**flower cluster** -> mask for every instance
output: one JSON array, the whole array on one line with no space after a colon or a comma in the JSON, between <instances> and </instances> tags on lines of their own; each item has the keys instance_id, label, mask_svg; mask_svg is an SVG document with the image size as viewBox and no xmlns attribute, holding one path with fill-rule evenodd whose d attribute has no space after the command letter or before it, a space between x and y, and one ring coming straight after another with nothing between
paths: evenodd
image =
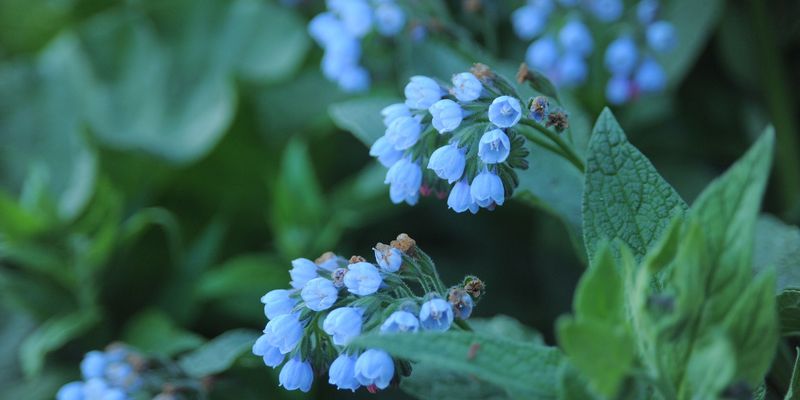
<instances>
[{"instance_id":1,"label":"flower cluster","mask_svg":"<svg viewBox=\"0 0 800 400\"><path fill-rule=\"evenodd\" d=\"M371 392L384 389L411 370L408 361L394 359L381 349L361 349L350 345L354 338L364 333L374 331L382 333L415 332L422 330L445 331L456 325L454 321L469 319L473 307L483 292L483 283L475 277L468 277L464 284L446 290L431 261L406 234L402 234L388 245L379 243L374 248L375 264L367 262L363 257L354 256L347 260L328 252L316 260L297 259L292 262L290 288L272 290L261 298L268 321L261 337L253 344L253 353L261 357L267 366L276 368L282 365L278 383L287 390L309 391L315 376L321 371L328 371L328 382L339 389L354 391L363 386ZM419 297L410 286L421 288L425 293Z\"/></svg>"},{"instance_id":2,"label":"flower cluster","mask_svg":"<svg viewBox=\"0 0 800 400\"><path fill-rule=\"evenodd\" d=\"M551 112L547 98L539 97L529 102L527 107L510 83L481 64L476 64L470 71L453 75L450 86L427 76L413 76L405 87L405 102L389 105L381 111L386 133L372 145L369 153L388 169L385 182L390 185L390 198L393 203L416 204L420 195L434 194L443 200L446 196L448 207L459 213L469 210L475 214L479 208L491 209L504 203L519 183L515 170L528 168L525 140L532 130L545 131L551 136L557 134L546 129L552 125L558 132L566 128L566 113L554 109L552 115L561 115L562 124L550 123Z\"/></svg>"},{"instance_id":3,"label":"flower cluster","mask_svg":"<svg viewBox=\"0 0 800 400\"><path fill-rule=\"evenodd\" d=\"M106 351L92 351L86 354L80 365L83 381L70 382L59 389L56 400L125 400L131 398L131 394L142 386L143 381L139 372L143 365L144 361L141 355L122 345L110 345Z\"/></svg>"},{"instance_id":4,"label":"flower cluster","mask_svg":"<svg viewBox=\"0 0 800 400\"><path fill-rule=\"evenodd\" d=\"M337 83L341 89L347 92L363 91L369 88L370 78L368 71L359 63L362 49L360 41L375 29L381 36L390 37L399 33L405 25L406 15L402 8L392 0L326 0L327 10L317 15L309 22L308 29L311 36L324 50L321 66L323 74L330 80Z\"/></svg>"},{"instance_id":5,"label":"flower cluster","mask_svg":"<svg viewBox=\"0 0 800 400\"><path fill-rule=\"evenodd\" d=\"M587 1L567 0L529 0L527 4L512 13L512 25L517 35L524 40L534 40L528 47L525 58L528 65L542 72L558 86L565 87L579 86L586 82L589 72L590 58L595 48L606 48L598 53L609 76L605 89L605 94L608 101L614 104L622 104L644 93L654 93L663 90L666 84L666 75L662 67L656 59L656 55L669 52L676 46L676 31L671 23L659 18L660 8L659 0L639 0L635 12L626 13L622 0L591 0ZM595 26L594 32L616 32L614 38L594 37L587 23ZM609 28L608 24L614 24L613 28Z\"/></svg>"}]
</instances>

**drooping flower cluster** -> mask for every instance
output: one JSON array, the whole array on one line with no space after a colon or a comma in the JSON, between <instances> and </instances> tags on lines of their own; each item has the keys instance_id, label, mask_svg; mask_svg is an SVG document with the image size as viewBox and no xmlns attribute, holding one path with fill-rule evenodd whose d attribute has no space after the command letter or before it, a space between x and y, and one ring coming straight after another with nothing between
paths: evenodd
<instances>
[{"instance_id":1,"label":"drooping flower cluster","mask_svg":"<svg viewBox=\"0 0 800 400\"><path fill-rule=\"evenodd\" d=\"M663 90L666 84L666 73L656 57L672 50L676 44L676 33L672 23L659 18L660 10L659 0L639 0L635 9L627 13L622 0L529 0L527 4L512 13L512 24L517 35L524 40L533 40L527 50L525 59L529 66L542 72L559 87L578 87L586 82L590 72L589 66L600 62L592 63L590 58L597 48L597 56L602 62L608 75L605 90L606 99L613 104L622 104L644 93L655 93ZM605 32L613 32L614 37L605 37Z\"/></svg>"},{"instance_id":2,"label":"drooping flower cluster","mask_svg":"<svg viewBox=\"0 0 800 400\"><path fill-rule=\"evenodd\" d=\"M91 351L85 355L80 365L83 381L70 382L60 388L56 396L56 400L123 400L130 399L132 394L142 386L143 381L139 372L143 366L144 360L141 355L122 345L111 345L104 351Z\"/></svg>"},{"instance_id":3,"label":"drooping flower cluster","mask_svg":"<svg viewBox=\"0 0 800 400\"><path fill-rule=\"evenodd\" d=\"M566 127L566 113L554 109L562 117L564 124L554 125L546 118L550 113L548 99L541 97L529 102L531 109L527 107L510 83L481 64L477 64L469 71L454 75L449 85L425 76L413 76L405 87L405 102L389 105L381 111L386 133L372 145L369 153L388 169L385 182L390 185L390 198L393 203L416 204L420 195L434 194L441 199L447 198L448 207L459 213L469 210L474 214L481 208L491 209L504 203L519 183L515 169L526 169L528 152L523 135L534 129L546 129L541 123L562 130Z\"/></svg>"},{"instance_id":4,"label":"drooping flower cluster","mask_svg":"<svg viewBox=\"0 0 800 400\"><path fill-rule=\"evenodd\" d=\"M393 0L326 0L327 11L315 16L308 25L308 30L311 36L325 51L321 64L322 71L326 78L337 83L342 90L348 92L357 92L367 90L370 85L370 74L360 63L362 48L360 41L374 31L385 37L395 36L404 28L406 21L406 12Z\"/></svg>"},{"instance_id":5,"label":"drooping flower cluster","mask_svg":"<svg viewBox=\"0 0 800 400\"><path fill-rule=\"evenodd\" d=\"M483 283L475 277L468 277L464 284L448 289L444 287L431 261L406 234L402 234L389 245L379 243L374 247L375 264L367 262L363 257L354 256L347 260L328 252L316 260L297 259L292 262L290 289L274 289L261 298L268 321L262 336L253 344L253 353L261 357L268 367L281 367L278 384L288 390L309 391L315 377L327 370L328 382L339 389L354 391L361 387L373 392L387 387L412 368L407 361L394 359L383 350L356 348L351 343L355 337L367 332L394 333L424 330L445 331L456 325L453 321L468 319L474 305L483 293ZM426 293L420 297L412 290L412 286L422 289Z\"/></svg>"}]
</instances>

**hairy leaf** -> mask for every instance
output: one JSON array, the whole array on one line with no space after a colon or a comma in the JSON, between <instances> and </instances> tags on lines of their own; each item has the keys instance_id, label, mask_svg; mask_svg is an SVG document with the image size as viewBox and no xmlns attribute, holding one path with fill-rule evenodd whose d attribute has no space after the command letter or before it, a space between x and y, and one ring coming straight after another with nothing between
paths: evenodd
<instances>
[{"instance_id":1,"label":"hairy leaf","mask_svg":"<svg viewBox=\"0 0 800 400\"><path fill-rule=\"evenodd\" d=\"M774 268L776 272L776 289L778 293L790 288L800 289L800 228L785 224L775 217L767 214L762 214L758 219L756 224L755 245L753 256L754 267L759 271L768 268Z\"/></svg>"}]
</instances>

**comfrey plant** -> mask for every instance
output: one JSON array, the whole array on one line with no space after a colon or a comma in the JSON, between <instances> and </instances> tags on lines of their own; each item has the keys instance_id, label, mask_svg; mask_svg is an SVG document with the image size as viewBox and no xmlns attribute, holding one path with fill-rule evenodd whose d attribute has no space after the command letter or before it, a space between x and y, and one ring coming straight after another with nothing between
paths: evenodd
<instances>
[{"instance_id":1,"label":"comfrey plant","mask_svg":"<svg viewBox=\"0 0 800 400\"><path fill-rule=\"evenodd\" d=\"M390 185L390 198L393 203L416 204L420 194L424 196L432 194L441 199L447 198L448 207L459 213L469 210L474 214L481 208L491 209L504 203L513 193L519 182L515 169L528 169L526 138L533 141L573 162L580 169L583 164L571 147L558 135L569 125L566 111L551 106L548 97L540 96L524 101L509 81L482 64L476 64L470 71L454 74L449 85L426 76L414 76L404 88L405 102L389 105L381 111L386 128L384 136L375 141L369 153L388 169L385 182Z\"/></svg>"},{"instance_id":2,"label":"comfrey plant","mask_svg":"<svg viewBox=\"0 0 800 400\"><path fill-rule=\"evenodd\" d=\"M676 33L672 24L660 18L660 0L640 0L633 11L627 12L621 0L572 1L531 0L512 14L512 23L517 36L524 40L534 40L528 47L525 58L529 66L542 72L559 87L576 87L585 84L590 73L590 66L603 64L608 75L605 87L605 96L611 104L621 104L636 98L641 94L661 92L666 85L667 77L657 57L672 50L676 44ZM603 37L599 32L613 32L613 37ZM591 62L594 53L596 62Z\"/></svg>"},{"instance_id":3,"label":"comfrey plant","mask_svg":"<svg viewBox=\"0 0 800 400\"><path fill-rule=\"evenodd\" d=\"M276 368L282 365L279 377L280 385L288 390L309 391L315 376L327 370L328 382L339 389L355 391L362 386L373 393L410 374L412 365L404 360L392 358L386 351L372 348L362 349L351 345L353 339L366 332L389 333L427 331L443 332L452 329L465 329L464 320L470 317L473 307L484 291L483 283L475 277L467 277L463 283L447 289L441 281L431 260L408 235L402 234L388 245L379 243L374 248L375 264L367 262L363 257L353 256L348 261L329 252L314 261L300 258L292 262L290 289L279 289L268 292L261 298L268 321L263 334L253 345L253 353L261 357L267 366Z\"/></svg>"},{"instance_id":4,"label":"comfrey plant","mask_svg":"<svg viewBox=\"0 0 800 400\"><path fill-rule=\"evenodd\" d=\"M205 388L199 381L188 379L178 366L173 361L150 358L126 345L116 343L110 345L103 351L91 351L86 354L80 364L80 369L83 380L67 383L58 390L55 400L128 400L146 398L157 400L175 400L201 397L205 395Z\"/></svg>"},{"instance_id":5,"label":"comfrey plant","mask_svg":"<svg viewBox=\"0 0 800 400\"><path fill-rule=\"evenodd\" d=\"M337 83L342 90L348 92L360 92L368 89L370 85L370 74L360 63L362 48L360 41L374 31L385 37L395 36L404 28L406 21L406 12L392 0L326 0L327 11L317 15L310 21L308 28L310 35L325 51L321 63L322 71L326 78Z\"/></svg>"}]
</instances>

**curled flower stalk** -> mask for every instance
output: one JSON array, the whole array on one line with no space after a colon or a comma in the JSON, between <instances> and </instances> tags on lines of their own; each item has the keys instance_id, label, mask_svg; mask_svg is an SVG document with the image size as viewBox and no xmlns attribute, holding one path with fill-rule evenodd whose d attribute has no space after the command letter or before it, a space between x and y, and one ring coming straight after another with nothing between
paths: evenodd
<instances>
[{"instance_id":1,"label":"curled flower stalk","mask_svg":"<svg viewBox=\"0 0 800 400\"><path fill-rule=\"evenodd\" d=\"M359 335L370 332L389 333L414 333L422 330L445 331L452 329L470 329L463 321L470 317L474 306L484 293L484 283L472 275L458 285L448 288L441 280L432 261L408 235L402 234L389 244L377 243L373 249L375 264L358 255L347 259L328 253L315 261L300 259L293 261L291 289L272 290L262 297L268 322L261 337L253 344L253 353L263 358L265 365L280 369L279 384L287 390L309 391L315 376L327 374L328 382L339 389L355 391L362 387L373 393L399 381L412 370L409 361L395 359L382 350L356 348L350 344ZM314 276L307 273L313 265ZM296 276L303 278L302 286Z\"/></svg>"},{"instance_id":2,"label":"curled flower stalk","mask_svg":"<svg viewBox=\"0 0 800 400\"><path fill-rule=\"evenodd\" d=\"M502 205L512 195L519 182L516 170L528 169L526 139L564 158L583 171L583 161L561 134L568 126L568 116L565 111L551 104L551 100L543 96L523 100L514 85L482 64L476 64L470 71L455 74L448 84L426 76L414 76L404 88L405 101L387 106L381 111L386 133L372 145L369 153L388 169L385 181L390 187L390 198L393 203L416 204L420 196L434 195L441 199L446 199L448 207L458 213L469 211L474 214L481 208L490 209Z\"/></svg>"}]
</instances>

